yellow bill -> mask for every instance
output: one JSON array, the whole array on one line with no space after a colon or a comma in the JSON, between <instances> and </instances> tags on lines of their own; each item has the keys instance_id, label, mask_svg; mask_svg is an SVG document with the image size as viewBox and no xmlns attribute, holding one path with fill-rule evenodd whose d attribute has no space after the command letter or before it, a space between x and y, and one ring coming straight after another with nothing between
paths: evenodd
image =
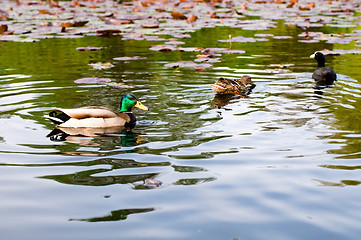
<instances>
[{"instance_id":1,"label":"yellow bill","mask_svg":"<svg viewBox=\"0 0 361 240\"><path fill-rule=\"evenodd\" d=\"M144 105L139 101L137 101L136 105L133 107L139 108L139 109L147 111L148 109L149 108Z\"/></svg>"}]
</instances>

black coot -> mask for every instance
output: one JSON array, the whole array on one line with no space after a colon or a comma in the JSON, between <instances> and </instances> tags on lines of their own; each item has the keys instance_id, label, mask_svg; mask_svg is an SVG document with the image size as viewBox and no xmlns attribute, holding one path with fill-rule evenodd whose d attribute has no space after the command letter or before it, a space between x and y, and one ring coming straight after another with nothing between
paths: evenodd
<instances>
[{"instance_id":1,"label":"black coot","mask_svg":"<svg viewBox=\"0 0 361 240\"><path fill-rule=\"evenodd\" d=\"M315 58L318 63L318 67L317 68L314 72L312 76L313 79L315 80L317 85L331 85L337 80L337 76L335 72L332 68L328 67L325 67L325 55L320 52L316 52L309 57L314 58Z\"/></svg>"}]
</instances>

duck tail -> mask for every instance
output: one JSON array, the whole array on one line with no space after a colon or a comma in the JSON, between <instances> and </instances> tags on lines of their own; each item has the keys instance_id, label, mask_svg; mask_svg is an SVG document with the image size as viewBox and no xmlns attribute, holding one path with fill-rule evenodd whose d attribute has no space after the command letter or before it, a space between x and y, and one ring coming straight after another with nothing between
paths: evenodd
<instances>
[{"instance_id":1,"label":"duck tail","mask_svg":"<svg viewBox=\"0 0 361 240\"><path fill-rule=\"evenodd\" d=\"M48 116L45 116L49 119L54 123L58 125L63 123L69 120L70 118L72 118L63 112L58 110L54 110L50 112Z\"/></svg>"}]
</instances>

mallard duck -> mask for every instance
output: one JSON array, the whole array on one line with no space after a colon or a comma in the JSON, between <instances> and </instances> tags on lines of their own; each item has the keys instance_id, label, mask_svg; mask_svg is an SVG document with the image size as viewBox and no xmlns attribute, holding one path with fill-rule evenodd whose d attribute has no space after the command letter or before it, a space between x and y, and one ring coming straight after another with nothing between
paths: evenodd
<instances>
[{"instance_id":1,"label":"mallard duck","mask_svg":"<svg viewBox=\"0 0 361 240\"><path fill-rule=\"evenodd\" d=\"M316 52L310 56L310 58L314 58L318 62L318 66L316 70L314 72L312 76L312 77L316 82L317 85L331 85L337 80L337 76L335 72L332 68L328 67L325 67L325 57L323 53L319 52Z\"/></svg>"},{"instance_id":2,"label":"mallard duck","mask_svg":"<svg viewBox=\"0 0 361 240\"><path fill-rule=\"evenodd\" d=\"M131 111L132 107L136 107L143 110L148 110L148 108L141 103L134 94L127 94L122 97L120 104L120 112L115 112L105 107L92 106L72 109L54 108L54 110L50 112L48 118L60 127L67 128L76 128L80 127L87 128L100 128L121 126L130 127L134 127L136 122L136 117Z\"/></svg>"},{"instance_id":3,"label":"mallard duck","mask_svg":"<svg viewBox=\"0 0 361 240\"><path fill-rule=\"evenodd\" d=\"M222 77L217 80L214 84L211 84L213 90L218 94L225 94L242 95L246 95L250 93L251 91L255 86L255 85L252 81L250 76L244 75L240 80L236 80L228 79Z\"/></svg>"}]
</instances>

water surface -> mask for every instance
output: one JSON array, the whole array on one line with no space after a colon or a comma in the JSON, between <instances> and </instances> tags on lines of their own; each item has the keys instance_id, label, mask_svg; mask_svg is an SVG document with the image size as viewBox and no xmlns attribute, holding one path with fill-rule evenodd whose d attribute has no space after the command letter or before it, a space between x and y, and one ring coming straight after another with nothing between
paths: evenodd
<instances>
[{"instance_id":1,"label":"water surface","mask_svg":"<svg viewBox=\"0 0 361 240\"><path fill-rule=\"evenodd\" d=\"M361 130L360 123L361 61L359 55L327 56L327 64L335 69L339 77L335 86L317 91L311 77L317 63L308 57L316 50L349 47L335 44L298 42L301 29L278 22L277 28L266 31L247 31L225 27L197 30L185 42L185 47L228 47L228 43L218 42L230 34L234 36L267 32L292 37L281 39L270 38L266 42L233 43L232 48L247 51L242 54L221 54L223 61L201 73L190 69L171 69L163 65L183 60L194 60L197 52L172 52L166 53L148 50L155 42L102 38L91 36L74 39L45 39L33 43L0 42L0 157L1 234L3 239L247 239L358 239L360 235L361 198L360 183ZM63 141L53 141L46 137L56 126L42 116L57 106L65 108L98 105L117 110L121 96L131 91L149 108L149 112L134 110L139 121L135 129L96 137L72 136ZM246 73L258 84L248 98L221 99L212 92L210 85L219 77L239 78ZM123 83L130 88L99 84L76 84L74 80L86 77L106 77L117 83ZM88 63L111 62L115 68L95 71ZM78 52L76 48L87 46L104 47L99 51ZM140 56L145 58L134 61L116 61L112 58ZM146 179L160 181L162 185L149 184ZM335 29L329 31L352 31L352 29Z\"/></svg>"}]
</instances>

